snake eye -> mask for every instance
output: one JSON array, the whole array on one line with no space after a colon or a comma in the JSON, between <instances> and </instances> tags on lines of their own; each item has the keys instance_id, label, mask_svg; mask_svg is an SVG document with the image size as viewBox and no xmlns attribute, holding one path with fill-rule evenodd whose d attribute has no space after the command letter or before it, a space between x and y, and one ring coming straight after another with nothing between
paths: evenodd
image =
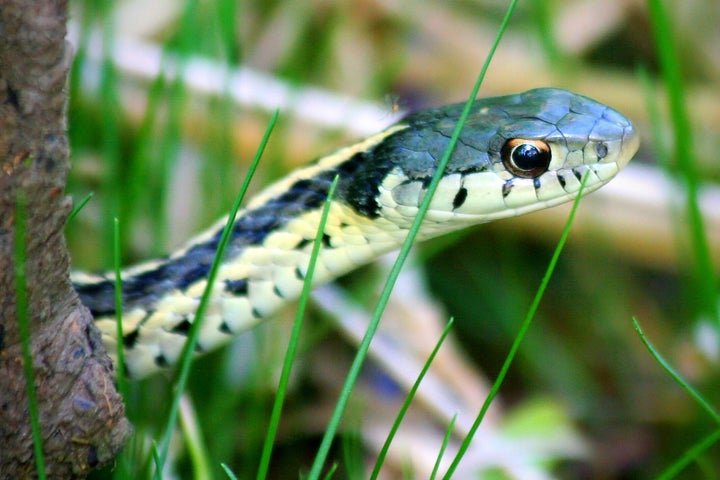
<instances>
[{"instance_id":1,"label":"snake eye","mask_svg":"<svg viewBox=\"0 0 720 480\"><path fill-rule=\"evenodd\" d=\"M504 166L513 174L519 177L526 178L534 178L545 172L548 168L551 161L551 153L550 148L547 143L539 140L515 139L510 139L504 145L501 150L501 156Z\"/></svg>"}]
</instances>

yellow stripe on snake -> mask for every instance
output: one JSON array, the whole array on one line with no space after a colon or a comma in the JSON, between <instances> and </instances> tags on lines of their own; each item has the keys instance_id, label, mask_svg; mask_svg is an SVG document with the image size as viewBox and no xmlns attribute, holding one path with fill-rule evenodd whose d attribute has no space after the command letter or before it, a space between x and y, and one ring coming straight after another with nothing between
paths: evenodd
<instances>
[{"instance_id":1,"label":"yellow stripe on snake","mask_svg":"<svg viewBox=\"0 0 720 480\"><path fill-rule=\"evenodd\" d=\"M335 176L339 175L338 188L331 204L312 283L323 284L399 247L405 238L464 106L459 104L418 112L373 136L331 154L271 185L247 204L238 214L199 336L198 352L210 351L272 315L278 308L299 297L328 190ZM587 175L585 193L595 190L609 181L626 165L638 149L639 139L630 121L610 107L567 91L545 88L514 95L476 100L417 238L426 239L477 224L551 207L575 199L583 176ZM128 377L139 378L177 363L200 300L225 221L221 220L205 233L191 240L184 248L165 258L132 267L122 272L124 347ZM113 274L93 276L77 273L72 278L83 303L91 309L110 355L114 358L117 347Z\"/></svg>"}]
</instances>

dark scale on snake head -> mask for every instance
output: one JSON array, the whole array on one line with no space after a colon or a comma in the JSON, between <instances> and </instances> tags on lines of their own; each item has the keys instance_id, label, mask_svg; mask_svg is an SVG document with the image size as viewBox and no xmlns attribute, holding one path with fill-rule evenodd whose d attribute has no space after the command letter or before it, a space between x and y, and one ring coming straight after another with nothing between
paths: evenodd
<instances>
[{"instance_id":1,"label":"dark scale on snake head","mask_svg":"<svg viewBox=\"0 0 720 480\"><path fill-rule=\"evenodd\" d=\"M562 188L565 189L566 185L566 181L563 175L557 175L558 180Z\"/></svg>"},{"instance_id":2,"label":"dark scale on snake head","mask_svg":"<svg viewBox=\"0 0 720 480\"><path fill-rule=\"evenodd\" d=\"M463 205L467 198L468 192L466 188L465 187L461 187L458 191L453 200L453 209L456 209Z\"/></svg>"},{"instance_id":3,"label":"dark scale on snake head","mask_svg":"<svg viewBox=\"0 0 720 480\"><path fill-rule=\"evenodd\" d=\"M512 179L506 181L503 185L502 190L502 194L504 198L508 196L513 188L514 184Z\"/></svg>"},{"instance_id":4,"label":"dark scale on snake head","mask_svg":"<svg viewBox=\"0 0 720 480\"><path fill-rule=\"evenodd\" d=\"M539 177L533 179L533 185L536 191L540 189L542 185Z\"/></svg>"}]
</instances>

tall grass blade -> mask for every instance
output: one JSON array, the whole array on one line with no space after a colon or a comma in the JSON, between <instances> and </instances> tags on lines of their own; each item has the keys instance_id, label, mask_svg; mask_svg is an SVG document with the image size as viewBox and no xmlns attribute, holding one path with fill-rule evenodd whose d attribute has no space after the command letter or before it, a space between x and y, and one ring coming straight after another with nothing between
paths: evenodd
<instances>
[{"instance_id":1,"label":"tall grass blade","mask_svg":"<svg viewBox=\"0 0 720 480\"><path fill-rule=\"evenodd\" d=\"M693 462L697 460L699 456L703 453L710 447L720 441L720 429L713 432L697 443L687 451L683 455L679 460L669 467L658 476L658 480L669 480L676 477L680 472ZM706 477L710 479L715 477Z\"/></svg>"},{"instance_id":2,"label":"tall grass blade","mask_svg":"<svg viewBox=\"0 0 720 480\"><path fill-rule=\"evenodd\" d=\"M21 191L17 197L15 220L14 257L15 259L14 266L16 313L18 324L18 331L20 338L31 428L33 439L33 449L38 479L42 480L46 478L44 457L42 445L42 434L40 426L34 367L32 354L26 268L27 253L26 248L26 227L27 217L26 200Z\"/></svg>"},{"instance_id":3,"label":"tall grass blade","mask_svg":"<svg viewBox=\"0 0 720 480\"><path fill-rule=\"evenodd\" d=\"M282 369L277 392L274 403L258 470L257 479L262 480L266 478L269 468L273 445L276 437L283 405L287 390L299 340L306 308L313 287L312 281L323 238L325 227L332 203L339 177L336 175L332 183L324 205L313 246L296 312L295 318Z\"/></svg>"},{"instance_id":4,"label":"tall grass blade","mask_svg":"<svg viewBox=\"0 0 720 480\"><path fill-rule=\"evenodd\" d=\"M714 421L720 425L720 414L690 385L685 381L682 377L664 358L654 347L645 335L637 319L633 316L632 322L641 340L650 353L660 366L695 400L706 413L712 417Z\"/></svg>"},{"instance_id":5,"label":"tall grass blade","mask_svg":"<svg viewBox=\"0 0 720 480\"><path fill-rule=\"evenodd\" d=\"M714 321L716 328L720 329L720 313L717 306L718 283L714 271L712 259L699 203L699 177L695 165L696 161L693 144L693 132L686 107L684 82L681 74L682 70L674 41L673 28L662 0L647 0L656 49L663 79L667 87L670 115L674 144L673 155L678 169L684 180L687 194L686 204L694 265L696 297L700 304L701 311Z\"/></svg>"},{"instance_id":6,"label":"tall grass blade","mask_svg":"<svg viewBox=\"0 0 720 480\"><path fill-rule=\"evenodd\" d=\"M232 471L226 464L222 463L221 467L226 474L230 480L238 480L237 477Z\"/></svg>"},{"instance_id":7,"label":"tall grass blade","mask_svg":"<svg viewBox=\"0 0 720 480\"><path fill-rule=\"evenodd\" d=\"M179 423L183 433L183 435L192 466L192 478L195 480L212 480L213 476L210 466L210 461L201 430L199 426L195 409L188 395L183 395L180 405Z\"/></svg>"},{"instance_id":8,"label":"tall grass blade","mask_svg":"<svg viewBox=\"0 0 720 480\"><path fill-rule=\"evenodd\" d=\"M118 74L112 59L114 47L114 36L115 30L112 5L99 3L98 10L103 23L102 34L102 54L100 88L100 103L102 110L102 124L101 135L102 157L108 164L107 173L103 179L104 184L102 188L104 193L103 210L103 218L110 220L115 217L125 204L129 203L127 197L123 197L122 178L122 164L120 156L120 121L122 108L118 96L119 89L118 82ZM113 245L115 226L109 221L105 226L105 245ZM106 266L113 263L113 254L111 249L105 262ZM124 232L120 232L121 242L124 246Z\"/></svg>"},{"instance_id":9,"label":"tall grass blade","mask_svg":"<svg viewBox=\"0 0 720 480\"><path fill-rule=\"evenodd\" d=\"M500 370L480 411L443 479L450 480L452 476L468 448L488 409L498 392L526 334L531 324L560 256L569 235L572 224L587 181L587 173L582 179L578 194L574 202L566 224L545 273L531 305Z\"/></svg>"},{"instance_id":10,"label":"tall grass blade","mask_svg":"<svg viewBox=\"0 0 720 480\"><path fill-rule=\"evenodd\" d=\"M308 476L311 479L318 479L345 410L350 396L368 352L373 337L379 325L380 318L385 309L394 285L413 244L436 189L443 175L446 166L458 141L460 134L469 114L491 60L516 6L518 0L513 0L508 8L497 35L452 135L449 143L441 159L438 163L437 170L428 187L426 196L418 209L418 213L409 231L406 239L390 272L375 309L366 333L359 347L346 379Z\"/></svg>"},{"instance_id":11,"label":"tall grass blade","mask_svg":"<svg viewBox=\"0 0 720 480\"><path fill-rule=\"evenodd\" d=\"M115 286L114 291L115 295L116 327L117 348L115 352L117 356L116 368L117 372L117 385L118 391L123 398L127 398L127 381L125 377L125 360L124 343L122 340L124 336L122 320L123 316L122 276L121 269L122 265L121 256L120 233L120 224L119 219L115 216L114 221L113 261L115 276Z\"/></svg>"},{"instance_id":12,"label":"tall grass blade","mask_svg":"<svg viewBox=\"0 0 720 480\"><path fill-rule=\"evenodd\" d=\"M187 383L192 360L204 315L212 295L212 289L221 263L222 257L229 241L234 222L241 203L248 188L251 179L255 172L279 115L279 111L276 110L270 120L267 128L245 178L231 210L207 278L207 284L201 299L192 325L180 359L176 385L176 390L170 410L165 432L160 449L158 469L156 475L161 475L162 469L167 459L171 437L176 421L181 397Z\"/></svg>"},{"instance_id":13,"label":"tall grass blade","mask_svg":"<svg viewBox=\"0 0 720 480\"><path fill-rule=\"evenodd\" d=\"M90 192L77 204L73 208L68 216L66 223L68 223L74 219L77 215L84 207L90 200L94 196L94 192Z\"/></svg>"},{"instance_id":14,"label":"tall grass blade","mask_svg":"<svg viewBox=\"0 0 720 480\"><path fill-rule=\"evenodd\" d=\"M458 416L457 412L452 418L448 426L440 448L438 452L437 458L430 476L430 480L434 480L437 477L444 453L447 448L453 432L454 426Z\"/></svg>"},{"instance_id":15,"label":"tall grass blade","mask_svg":"<svg viewBox=\"0 0 720 480\"><path fill-rule=\"evenodd\" d=\"M441 335L432 351L426 360L424 365L416 380L406 396L404 401L381 449L370 477L371 480L378 478L380 471L385 459L390 446L409 407L420 385L451 329L455 319L451 317L442 332Z\"/></svg>"}]
</instances>

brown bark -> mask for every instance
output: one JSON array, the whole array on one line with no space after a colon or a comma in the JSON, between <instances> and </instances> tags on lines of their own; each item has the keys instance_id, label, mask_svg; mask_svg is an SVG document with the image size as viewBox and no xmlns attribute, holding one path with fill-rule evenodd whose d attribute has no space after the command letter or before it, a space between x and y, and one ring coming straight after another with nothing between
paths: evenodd
<instances>
[{"instance_id":1,"label":"brown bark","mask_svg":"<svg viewBox=\"0 0 720 480\"><path fill-rule=\"evenodd\" d=\"M14 248L16 202L19 194L25 198L27 206L26 265L33 361L47 475L52 478L82 477L92 468L111 461L131 432L121 399L116 392L112 376L112 367L88 311L81 305L68 279L69 260L63 236L63 227L70 208L70 199L64 195L65 180L69 168L66 129L66 83L71 51L65 43L67 2L62 0L0 0L0 479L36 477L28 406L15 305Z\"/></svg>"}]
</instances>

